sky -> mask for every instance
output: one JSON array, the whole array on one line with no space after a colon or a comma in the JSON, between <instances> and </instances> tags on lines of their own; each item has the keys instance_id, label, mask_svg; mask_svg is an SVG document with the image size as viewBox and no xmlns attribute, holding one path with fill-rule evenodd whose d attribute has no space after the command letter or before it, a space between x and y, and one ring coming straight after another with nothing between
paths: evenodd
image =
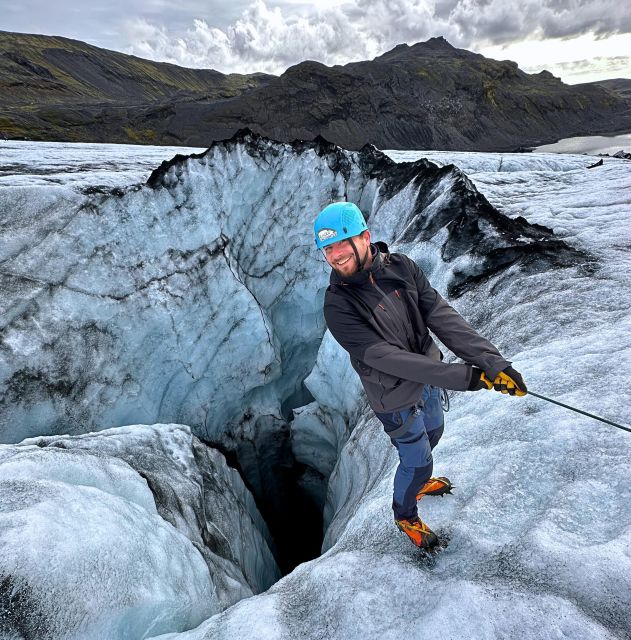
<instances>
[{"instance_id":1,"label":"sky","mask_svg":"<svg viewBox=\"0 0 631 640\"><path fill-rule=\"evenodd\" d=\"M292 65L307 59L331 65L371 59L402 43L412 44L442 35L455 47L468 49L499 60L515 60L523 71L534 73L546 69L569 84L621 77L631 78L631 0L348 0L322 0L315 2L296 0L95 0L89 3L71 0L0 0L0 30L65 36L133 55L195 68L212 68L225 73L265 72L279 74Z\"/></svg>"}]
</instances>

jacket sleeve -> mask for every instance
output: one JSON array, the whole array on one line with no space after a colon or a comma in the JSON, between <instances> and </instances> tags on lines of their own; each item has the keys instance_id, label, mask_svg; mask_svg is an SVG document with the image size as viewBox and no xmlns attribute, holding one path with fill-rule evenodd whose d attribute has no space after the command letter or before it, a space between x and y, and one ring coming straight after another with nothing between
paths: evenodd
<instances>
[{"instance_id":1,"label":"jacket sleeve","mask_svg":"<svg viewBox=\"0 0 631 640\"><path fill-rule=\"evenodd\" d=\"M471 378L471 367L464 364L447 363L401 349L383 340L358 314L347 301L339 299L334 302L325 302L324 313L327 326L335 339L353 358L377 370L399 378L432 385L449 389L463 391L467 389Z\"/></svg>"},{"instance_id":2,"label":"jacket sleeve","mask_svg":"<svg viewBox=\"0 0 631 640\"><path fill-rule=\"evenodd\" d=\"M419 300L419 309L427 325L452 352L467 362L475 365L486 372L488 377L492 380L504 369L512 363L506 360L492 343L483 337L454 309L450 306L430 284L426 276L414 261L410 260L410 265L414 271Z\"/></svg>"}]
</instances>

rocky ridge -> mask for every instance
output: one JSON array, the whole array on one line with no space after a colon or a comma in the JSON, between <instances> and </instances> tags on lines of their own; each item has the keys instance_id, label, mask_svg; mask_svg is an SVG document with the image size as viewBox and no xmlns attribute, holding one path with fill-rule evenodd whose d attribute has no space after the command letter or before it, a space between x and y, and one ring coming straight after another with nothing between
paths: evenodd
<instances>
[{"instance_id":1,"label":"rocky ridge","mask_svg":"<svg viewBox=\"0 0 631 640\"><path fill-rule=\"evenodd\" d=\"M204 146L229 137L242 127L281 141L311 140L320 135L347 149L358 149L367 143L390 149L449 149L495 151L523 149L567 137L631 129L631 108L625 96L595 83L569 87L546 71L533 75L522 72L514 62L492 60L449 44L443 37L412 45L401 44L376 59L331 67L309 60L291 67L279 77L260 75L226 76L215 71L182 69L112 52L62 38L0 33L0 85L8 88L0 104L0 137L48 140L162 144Z\"/></svg>"}]
</instances>

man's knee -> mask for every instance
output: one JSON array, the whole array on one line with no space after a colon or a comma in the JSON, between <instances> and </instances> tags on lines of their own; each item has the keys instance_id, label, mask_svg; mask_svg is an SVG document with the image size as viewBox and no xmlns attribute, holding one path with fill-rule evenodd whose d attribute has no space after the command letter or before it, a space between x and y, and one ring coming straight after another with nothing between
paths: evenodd
<instances>
[{"instance_id":1,"label":"man's knee","mask_svg":"<svg viewBox=\"0 0 631 640\"><path fill-rule=\"evenodd\" d=\"M410 468L422 468L432 463L432 450L428 436L423 427L421 430L406 434L406 436L395 441L395 445L398 450L401 465Z\"/></svg>"},{"instance_id":2,"label":"man's knee","mask_svg":"<svg viewBox=\"0 0 631 640\"><path fill-rule=\"evenodd\" d=\"M441 426L429 432L428 431L428 436L430 448L432 451L438 443L444 432L444 423Z\"/></svg>"}]
</instances>

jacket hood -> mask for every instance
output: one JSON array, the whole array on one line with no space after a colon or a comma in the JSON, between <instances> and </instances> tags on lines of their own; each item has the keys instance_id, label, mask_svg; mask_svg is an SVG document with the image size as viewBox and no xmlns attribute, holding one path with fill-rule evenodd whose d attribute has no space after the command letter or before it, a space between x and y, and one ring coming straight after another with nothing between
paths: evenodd
<instances>
[{"instance_id":1,"label":"jacket hood","mask_svg":"<svg viewBox=\"0 0 631 640\"><path fill-rule=\"evenodd\" d=\"M362 271L347 277L341 276L335 269L331 268L330 284L337 285L341 285L360 286L368 282L371 273L375 273L382 269L389 261L390 252L386 243L381 241L370 244L370 249L372 257L372 263L370 267L362 269Z\"/></svg>"}]
</instances>

